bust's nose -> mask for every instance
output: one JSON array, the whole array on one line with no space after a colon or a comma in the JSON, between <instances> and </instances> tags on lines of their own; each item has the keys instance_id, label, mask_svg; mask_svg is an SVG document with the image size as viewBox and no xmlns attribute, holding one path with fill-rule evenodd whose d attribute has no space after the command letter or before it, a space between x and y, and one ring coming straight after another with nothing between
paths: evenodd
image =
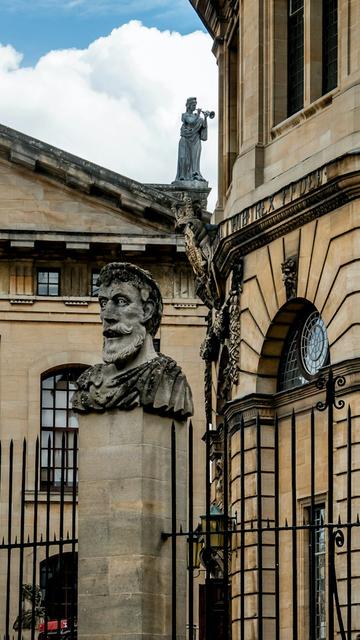
<instances>
[{"instance_id":1,"label":"bust's nose","mask_svg":"<svg viewBox=\"0 0 360 640\"><path fill-rule=\"evenodd\" d=\"M104 323L109 324L107 325L115 324L118 320L118 315L116 312L114 303L110 300L108 300L105 306L102 310L101 313L101 317Z\"/></svg>"}]
</instances>

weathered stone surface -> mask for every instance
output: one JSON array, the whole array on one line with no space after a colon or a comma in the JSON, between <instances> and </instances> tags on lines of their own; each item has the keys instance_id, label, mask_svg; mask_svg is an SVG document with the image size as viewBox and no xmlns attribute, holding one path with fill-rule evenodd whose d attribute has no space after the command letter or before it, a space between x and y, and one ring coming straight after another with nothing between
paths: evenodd
<instances>
[{"instance_id":1,"label":"weathered stone surface","mask_svg":"<svg viewBox=\"0 0 360 640\"><path fill-rule=\"evenodd\" d=\"M153 637L170 639L171 612L171 551L170 540L164 542L161 538L162 531L169 531L171 522L170 423L168 419L145 413L141 407L131 411L131 429L127 413L114 410L100 415L93 413L80 417L79 486L79 639L114 640L138 637L146 640ZM178 521L186 522L186 423L176 423L177 453L177 465ZM186 563L179 549L178 576L178 605L183 612L185 608ZM98 513L92 503L92 495L98 500L101 495L107 496ZM104 447L92 437L100 432L104 435ZM108 446L113 431L117 436L117 445ZM179 628L179 637L186 630ZM121 447L122 436L125 443Z\"/></svg>"}]
</instances>

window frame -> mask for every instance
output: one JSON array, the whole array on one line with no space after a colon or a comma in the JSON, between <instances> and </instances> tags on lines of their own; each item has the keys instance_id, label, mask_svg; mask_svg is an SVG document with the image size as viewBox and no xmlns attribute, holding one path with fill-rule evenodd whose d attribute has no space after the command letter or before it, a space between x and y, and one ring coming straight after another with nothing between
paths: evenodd
<instances>
[{"instance_id":1,"label":"window frame","mask_svg":"<svg viewBox=\"0 0 360 640\"><path fill-rule=\"evenodd\" d=\"M43 267L38 267L36 273L36 295L42 297L59 297L61 294L61 268ZM39 278L40 272L48 275L53 273L58 275L57 283L50 283L48 276L47 283L40 283ZM57 284L57 293L49 293L49 285ZM47 287L47 293L40 293L39 286L44 286L45 284Z\"/></svg>"},{"instance_id":2,"label":"window frame","mask_svg":"<svg viewBox=\"0 0 360 640\"><path fill-rule=\"evenodd\" d=\"M292 4L295 0L288 0L287 23L287 117L290 117L304 108L305 72L305 0L296 0L302 5L292 11ZM297 75L301 75L301 81L296 80ZM298 53L297 59L292 54ZM297 90L294 98L293 94L295 89Z\"/></svg>"},{"instance_id":3,"label":"window frame","mask_svg":"<svg viewBox=\"0 0 360 640\"><path fill-rule=\"evenodd\" d=\"M308 522L312 525L312 517L314 525L319 525L309 530L308 541L308 556L309 570L308 574L309 594L309 613L311 609L314 605L315 628L314 630L315 636L315 640L326 640L326 626L327 622L326 609L327 578L326 571L327 558L326 533L326 528L320 524L325 522L326 512L326 504L322 501L314 504L313 511L311 505L306 509L308 516ZM323 628L325 635L321 635L321 615L319 612L319 604L320 600L322 601L323 619L324 626ZM321 591L317 589L317 585L321 580L321 571L322 565L324 570L323 581L323 588ZM323 533L323 545L321 551L317 550L322 541L317 540L317 535L321 530ZM314 551L311 549L314 543Z\"/></svg>"},{"instance_id":4,"label":"window frame","mask_svg":"<svg viewBox=\"0 0 360 640\"><path fill-rule=\"evenodd\" d=\"M65 491L72 491L73 487L74 463L74 446L76 441L75 436L78 432L78 422L76 417L76 426L69 424L69 417L73 418L71 406L71 398L74 390L69 387L87 367L83 365L73 365L46 372L41 375L40 388L40 490L50 490L56 492L60 491L63 482ZM66 383L66 389L56 389L56 379L66 374L66 380L57 380ZM66 396L65 407L63 402L58 405L56 392L65 392ZM57 412L61 412L58 417L62 419L65 412L65 420L66 424L62 425L57 424ZM52 406L47 406L43 399L49 396L53 395ZM49 421L44 416L44 411L51 412L51 424L45 424ZM64 452L64 471L62 471L62 464L63 450ZM76 372L71 381L70 372ZM76 467L76 485L78 470ZM58 434L62 435L59 443ZM43 385L48 381L47 386Z\"/></svg>"},{"instance_id":5,"label":"window frame","mask_svg":"<svg viewBox=\"0 0 360 640\"><path fill-rule=\"evenodd\" d=\"M335 89L338 83L338 29L338 0L322 0L322 95L325 95L334 89ZM335 24L333 38L335 45L331 46L331 36L329 33L329 28ZM330 3L334 3L332 9L336 16L336 19L331 22L330 17L332 12L330 6L329 8ZM331 79L331 75L329 68L333 64L335 67L335 71L332 82ZM331 59L334 51L336 52L334 59Z\"/></svg>"},{"instance_id":6,"label":"window frame","mask_svg":"<svg viewBox=\"0 0 360 640\"><path fill-rule=\"evenodd\" d=\"M294 388L298 388L312 381L317 378L321 369L330 363L330 351L328 338L325 324L318 310L312 305L308 304L290 326L281 352L277 379L277 388L278 392L289 391ZM302 360L302 347L301 343L303 330L307 321L313 313L317 313L325 328L327 343L327 353L323 363L315 373L311 374L304 366ZM290 386L285 386L286 381L285 378L286 367L290 354L293 350L293 345L295 345L296 353L296 361L298 373L296 377L304 379L298 384L290 384Z\"/></svg>"}]
</instances>

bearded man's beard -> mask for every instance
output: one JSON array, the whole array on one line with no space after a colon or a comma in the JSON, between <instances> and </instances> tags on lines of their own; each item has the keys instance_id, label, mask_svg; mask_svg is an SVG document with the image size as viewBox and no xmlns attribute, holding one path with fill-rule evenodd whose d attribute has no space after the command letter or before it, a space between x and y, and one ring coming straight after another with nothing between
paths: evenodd
<instances>
[{"instance_id":1,"label":"bearded man's beard","mask_svg":"<svg viewBox=\"0 0 360 640\"><path fill-rule=\"evenodd\" d=\"M129 327L122 323L117 323L110 331L117 335L113 337L105 336L103 346L103 359L106 364L118 364L122 365L139 352L145 341L146 335L146 329L143 325L139 324L133 327Z\"/></svg>"}]
</instances>

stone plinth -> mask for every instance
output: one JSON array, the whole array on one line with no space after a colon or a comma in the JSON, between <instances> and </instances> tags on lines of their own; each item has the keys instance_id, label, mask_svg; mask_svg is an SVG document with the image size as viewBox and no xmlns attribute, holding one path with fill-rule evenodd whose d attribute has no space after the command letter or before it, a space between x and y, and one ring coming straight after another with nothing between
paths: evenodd
<instances>
[{"instance_id":1,"label":"stone plinth","mask_svg":"<svg viewBox=\"0 0 360 640\"><path fill-rule=\"evenodd\" d=\"M184 195L190 196L193 201L199 201L203 212L203 218L210 220L210 214L207 214L207 205L208 197L211 191L206 181L175 181L170 184L147 184L148 187L154 188L158 191L164 192L182 201Z\"/></svg>"},{"instance_id":2,"label":"stone plinth","mask_svg":"<svg viewBox=\"0 0 360 640\"><path fill-rule=\"evenodd\" d=\"M162 541L161 532L171 530L171 420L146 413L140 407L130 412L115 410L100 414L93 413L80 417L79 476L79 596L78 637L82 640L136 640L171 639L171 540ZM177 446L177 508L179 523L186 524L186 424L177 422L176 426ZM178 558L178 611L185 611L186 562L180 552ZM180 638L185 630L179 629Z\"/></svg>"}]
</instances>

